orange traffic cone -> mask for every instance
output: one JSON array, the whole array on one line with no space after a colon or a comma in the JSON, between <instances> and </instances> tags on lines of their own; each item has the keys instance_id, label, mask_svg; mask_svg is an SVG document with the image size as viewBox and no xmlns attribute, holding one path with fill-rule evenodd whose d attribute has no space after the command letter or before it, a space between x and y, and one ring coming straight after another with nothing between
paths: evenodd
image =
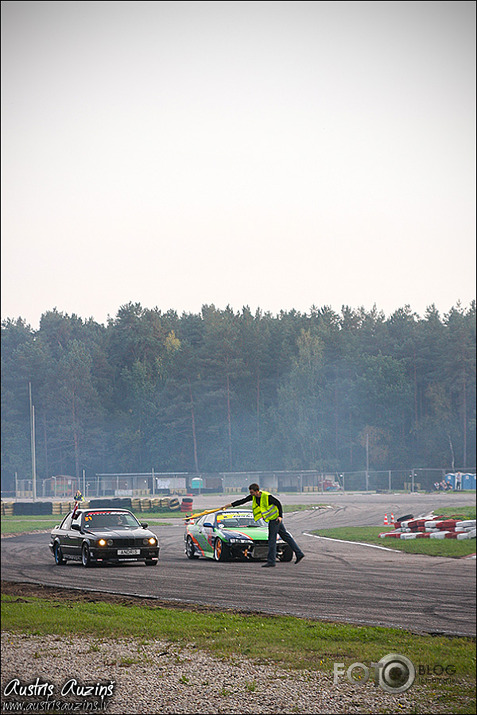
<instances>
[{"instance_id":1,"label":"orange traffic cone","mask_svg":"<svg viewBox=\"0 0 477 715\"><path fill-rule=\"evenodd\" d=\"M388 525L388 518L386 513L384 516L384 525Z\"/></svg>"},{"instance_id":2,"label":"orange traffic cone","mask_svg":"<svg viewBox=\"0 0 477 715\"><path fill-rule=\"evenodd\" d=\"M394 523L395 519L394 515L395 514L391 513L391 523Z\"/></svg>"}]
</instances>

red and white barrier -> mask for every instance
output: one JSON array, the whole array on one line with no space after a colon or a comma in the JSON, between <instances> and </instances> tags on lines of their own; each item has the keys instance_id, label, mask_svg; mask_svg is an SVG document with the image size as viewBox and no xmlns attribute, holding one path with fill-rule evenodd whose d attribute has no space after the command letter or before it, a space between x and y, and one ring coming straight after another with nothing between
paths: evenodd
<instances>
[{"instance_id":1,"label":"red and white barrier","mask_svg":"<svg viewBox=\"0 0 477 715\"><path fill-rule=\"evenodd\" d=\"M464 540L462 539L476 538L476 520L462 520L450 518L446 518L442 515L436 516L429 514L428 516L417 518L407 518L401 522L395 522L393 514L391 512L391 521L394 527L393 531L385 532L378 534L382 538L398 538L406 540L418 538L427 538L442 539L446 538ZM384 517L384 525L389 524L387 512Z\"/></svg>"}]
</instances>

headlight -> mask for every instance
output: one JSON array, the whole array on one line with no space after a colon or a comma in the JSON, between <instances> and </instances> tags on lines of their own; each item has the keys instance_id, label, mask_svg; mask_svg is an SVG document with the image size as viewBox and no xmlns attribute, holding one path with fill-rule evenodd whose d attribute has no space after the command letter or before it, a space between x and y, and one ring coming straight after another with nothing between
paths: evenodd
<instances>
[{"instance_id":1,"label":"headlight","mask_svg":"<svg viewBox=\"0 0 477 715\"><path fill-rule=\"evenodd\" d=\"M113 545L113 540L111 539L106 540L103 538L102 538L98 540L97 545L101 547L105 547L106 545L111 546Z\"/></svg>"},{"instance_id":2,"label":"headlight","mask_svg":"<svg viewBox=\"0 0 477 715\"><path fill-rule=\"evenodd\" d=\"M146 545L150 546L154 546L158 543L157 542L156 538L152 537L148 539L143 539L143 544Z\"/></svg>"}]
</instances>

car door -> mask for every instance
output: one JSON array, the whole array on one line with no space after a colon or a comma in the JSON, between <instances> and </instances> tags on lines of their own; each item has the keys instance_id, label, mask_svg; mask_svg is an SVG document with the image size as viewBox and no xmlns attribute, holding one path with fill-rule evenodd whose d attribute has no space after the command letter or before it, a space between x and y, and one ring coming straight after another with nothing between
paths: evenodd
<instances>
[{"instance_id":1,"label":"car door","mask_svg":"<svg viewBox=\"0 0 477 715\"><path fill-rule=\"evenodd\" d=\"M66 559L71 558L73 552L72 548L74 543L70 537L71 532L72 514L65 517L58 530L57 534L63 554Z\"/></svg>"},{"instance_id":2,"label":"car door","mask_svg":"<svg viewBox=\"0 0 477 715\"><path fill-rule=\"evenodd\" d=\"M210 515L204 518L203 528L204 530L204 536L206 541L208 554L209 552L212 556L214 552L214 546L217 535L216 524L216 519L214 515L210 516Z\"/></svg>"},{"instance_id":3,"label":"car door","mask_svg":"<svg viewBox=\"0 0 477 715\"><path fill-rule=\"evenodd\" d=\"M84 540L84 536L78 527L81 527L82 530L84 526L84 513L72 521L72 524L68 533L68 537L70 545L71 552L73 556L77 559L81 559L81 553L82 545ZM76 529L73 529L73 525L75 525Z\"/></svg>"},{"instance_id":4,"label":"car door","mask_svg":"<svg viewBox=\"0 0 477 715\"><path fill-rule=\"evenodd\" d=\"M209 555L213 553L213 542L211 539L211 534L214 530L209 526L204 525L213 523L213 516L207 515L202 516L197 523L197 528L196 537L200 547L204 553L209 554Z\"/></svg>"}]
</instances>

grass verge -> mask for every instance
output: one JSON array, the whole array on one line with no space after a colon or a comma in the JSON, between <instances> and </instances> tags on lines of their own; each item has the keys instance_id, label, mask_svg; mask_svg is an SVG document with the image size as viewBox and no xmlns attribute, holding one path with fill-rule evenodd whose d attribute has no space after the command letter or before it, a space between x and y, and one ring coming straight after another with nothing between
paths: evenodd
<instances>
[{"instance_id":1,"label":"grass verge","mask_svg":"<svg viewBox=\"0 0 477 715\"><path fill-rule=\"evenodd\" d=\"M11 516L10 515L2 516L1 523L1 534L18 534L26 532L45 531L53 528L62 521L65 514L55 515ZM180 521L184 519L186 514L180 511L151 511L149 512L134 512L139 521L148 523L155 526L168 525L171 519ZM294 511L305 510L324 505L315 504L311 505L290 505L284 506L284 512L290 512Z\"/></svg>"},{"instance_id":2,"label":"grass verge","mask_svg":"<svg viewBox=\"0 0 477 715\"><path fill-rule=\"evenodd\" d=\"M43 531L52 529L62 521L65 515L45 515L23 516L2 516L1 523L1 534L17 534L26 532ZM140 522L146 522L152 525L169 525L170 519L179 520L184 519L185 513L170 511L172 512L140 512L135 514Z\"/></svg>"},{"instance_id":3,"label":"grass verge","mask_svg":"<svg viewBox=\"0 0 477 715\"><path fill-rule=\"evenodd\" d=\"M316 535L339 540L361 542L382 546L412 554L424 554L437 557L461 558L476 553L476 539L458 541L454 539L427 539L405 540L394 538L382 538L378 535L387 531L392 531L392 527L339 527L335 528L315 530L310 532Z\"/></svg>"},{"instance_id":4,"label":"grass verge","mask_svg":"<svg viewBox=\"0 0 477 715\"><path fill-rule=\"evenodd\" d=\"M471 639L424 636L389 628L358 626L321 622L285 616L265 616L222 613L202 613L158 607L146 602L142 606L113 604L105 602L54 601L33 597L23 598L2 594L2 627L3 631L39 635L51 634L63 637L73 634L96 638L134 638L145 644L156 638L204 650L217 657L234 658L240 653L257 662L273 663L288 669L305 669L332 673L334 662L344 663L346 668L355 662L366 663L377 662L390 652L407 656L415 664L423 705L426 691L446 704L446 713L475 713L475 644ZM432 670L436 664L451 666L452 678L445 672L436 674ZM422 678L420 673L428 672L430 667L432 674Z\"/></svg>"}]
</instances>

